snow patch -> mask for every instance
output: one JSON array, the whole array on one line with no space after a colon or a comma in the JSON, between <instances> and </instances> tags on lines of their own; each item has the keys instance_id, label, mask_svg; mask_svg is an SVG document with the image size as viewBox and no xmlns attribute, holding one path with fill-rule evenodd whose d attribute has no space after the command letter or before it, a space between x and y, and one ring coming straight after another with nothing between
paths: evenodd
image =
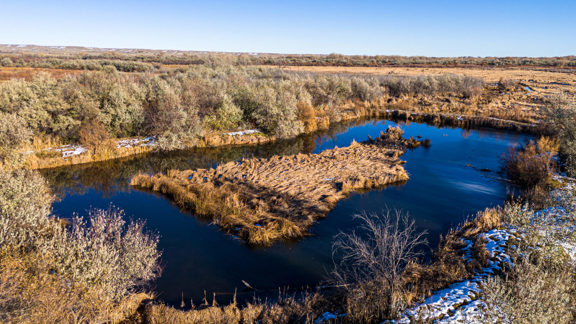
<instances>
[{"instance_id":1,"label":"snow patch","mask_svg":"<svg viewBox=\"0 0 576 324\"><path fill-rule=\"evenodd\" d=\"M125 139L117 141L117 148L122 149L130 148L139 146L143 147L147 146L152 147L156 145L156 139L153 135L142 139L138 138ZM59 147L53 148L49 148L42 151L49 152L60 152L63 158L68 158L86 153L87 149L80 145L75 145L67 144ZM22 154L30 154L35 153L34 151L27 151Z\"/></svg>"},{"instance_id":2,"label":"snow patch","mask_svg":"<svg viewBox=\"0 0 576 324\"><path fill-rule=\"evenodd\" d=\"M156 140L154 136L150 136L142 139L136 138L121 140L120 139L117 143L117 148L129 148L137 146L153 146L156 144Z\"/></svg>"},{"instance_id":3,"label":"snow patch","mask_svg":"<svg viewBox=\"0 0 576 324\"><path fill-rule=\"evenodd\" d=\"M261 133L261 131L257 129L253 129L249 130L239 131L226 133L226 135L233 136L242 136L257 133Z\"/></svg>"},{"instance_id":4,"label":"snow patch","mask_svg":"<svg viewBox=\"0 0 576 324\"><path fill-rule=\"evenodd\" d=\"M482 314L481 309L486 305L479 298L481 292L480 283L493 275L497 271L501 271L506 266L511 264L511 260L509 255L505 251L507 243L512 234L506 230L499 230L495 229L485 233L480 234L486 241L486 248L490 257L488 266L484 268L472 278L461 282L455 283L444 289L435 292L421 304L406 310L400 320L393 323L410 323L416 319L422 320L425 322L432 321L436 323L451 323L459 321L469 323L481 323ZM473 244L471 240L465 240L467 246L463 248L465 261L471 261L471 251Z\"/></svg>"}]
</instances>

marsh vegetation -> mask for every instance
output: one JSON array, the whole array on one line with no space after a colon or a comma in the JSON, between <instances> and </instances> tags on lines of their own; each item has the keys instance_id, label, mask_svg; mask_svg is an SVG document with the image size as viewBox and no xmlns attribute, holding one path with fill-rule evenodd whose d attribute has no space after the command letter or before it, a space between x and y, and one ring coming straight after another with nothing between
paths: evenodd
<instances>
[{"instance_id":1,"label":"marsh vegetation","mask_svg":"<svg viewBox=\"0 0 576 324\"><path fill-rule=\"evenodd\" d=\"M313 322L328 310L347 315L337 320L368 323L401 317L406 308L422 302L433 292L474 276L496 261L489 251L486 232L514 228L517 234L507 247L515 267L502 269L483 285L484 317L494 320L521 322L528 316L536 321L572 322L574 318L574 275L570 258L557 242L571 242L573 234L561 228L574 228L574 195L554 196L549 192L559 187L557 171L573 176L576 163L574 103L569 90L562 96L534 95L524 82L503 79L491 84L478 77L450 74L409 76L297 72L280 68L289 65L342 66L517 66L544 69L574 69L574 58L405 58L397 57L200 54L140 52L134 53L94 53L11 53L0 56L0 65L13 70L15 75L0 83L0 212L0 321L5 322L254 322L268 323ZM47 149L66 144L81 144L88 157L73 162L104 160L134 153L281 140L327 128L339 122L369 116L424 121L439 125L475 125L527 131L548 135L510 150L503 163L507 179L523 190L520 201L484 210L443 236L433 253L424 254L423 235L410 217L398 211L376 215L360 214L360 228L339 233L334 244L335 266L328 276L331 289L279 293L274 299L236 302L236 291L230 304L219 305L215 292L181 311L158 300L149 285L161 275L159 236L146 230L141 221L129 221L119 208L91 209L68 220L56 216L51 209L56 198L38 173L20 170L61 164L62 156ZM167 155L157 155L149 170L138 164L102 164L80 179L84 185L110 189L141 171L164 169L164 174L135 176L131 184L171 196L178 204L253 245L270 245L278 240L299 239L307 235L312 225L352 192L376 188L409 178L398 158L407 147L420 145L418 140L401 140L401 132L393 129L381 137L313 154L314 137L296 139L298 145L246 158L242 149L217 158L204 151L198 170L183 152L175 164L167 163ZM79 183L77 174L46 169L45 175L64 190ZM121 153L118 138L154 138L154 146ZM228 131L258 130L253 136L231 141ZM542 210L551 206L563 207L564 216L546 218ZM101 174L114 171L119 175L110 180ZM467 189L488 190L474 183Z\"/></svg>"}]
</instances>

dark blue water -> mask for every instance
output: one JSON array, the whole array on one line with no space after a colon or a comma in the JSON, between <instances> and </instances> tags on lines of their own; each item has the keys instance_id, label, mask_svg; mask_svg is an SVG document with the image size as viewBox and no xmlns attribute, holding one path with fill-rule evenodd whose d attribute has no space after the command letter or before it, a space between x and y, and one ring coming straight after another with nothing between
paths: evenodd
<instances>
[{"instance_id":1,"label":"dark blue water","mask_svg":"<svg viewBox=\"0 0 576 324\"><path fill-rule=\"evenodd\" d=\"M158 172L173 168L183 169L211 166L219 162L233 160L245 156L267 156L300 152L318 152L338 146L348 146L352 140L361 141L375 137L393 123L388 121L370 121L344 124L323 133L278 143L250 147L181 152L167 156L151 155L122 161L46 171L45 175L61 195L61 200L54 204L54 212L63 217L70 217L75 211L81 214L91 207L105 208L112 204L125 210L127 215L134 219L145 219L148 228L160 234L164 273L154 286L161 300L179 306L183 294L185 302L200 302L206 292L210 299L215 291L219 303L229 302L236 287L239 300L253 297L254 291L245 291L242 280L250 283L262 297L282 287L298 288L315 285L322 281L331 265L331 247L333 236L340 231L351 231L357 224L352 215L363 211L380 213L387 208L399 208L411 214L420 230L427 230L430 249L437 245L440 236L472 214L487 207L501 204L507 196L507 186L499 176L500 159L509 147L525 140L523 135L491 130L469 130L442 128L416 123L401 126L408 136L422 136L431 140L431 147L408 151L403 157L410 179L407 183L361 194L355 194L339 203L330 214L311 229L312 236L290 243L279 243L270 248L252 249L237 239L220 231L214 226L178 209L165 198L151 193L134 190L127 185L129 178L138 172Z\"/></svg>"}]
</instances>

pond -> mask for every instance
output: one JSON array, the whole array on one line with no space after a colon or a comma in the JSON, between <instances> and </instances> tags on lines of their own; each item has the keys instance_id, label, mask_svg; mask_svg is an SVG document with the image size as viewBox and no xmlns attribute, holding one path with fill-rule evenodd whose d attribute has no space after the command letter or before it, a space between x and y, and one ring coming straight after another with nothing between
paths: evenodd
<instances>
[{"instance_id":1,"label":"pond","mask_svg":"<svg viewBox=\"0 0 576 324\"><path fill-rule=\"evenodd\" d=\"M334 235L341 231L351 231L358 223L352 216L360 212L380 213L388 209L400 208L414 219L419 230L427 230L428 253L437 246L440 236L472 215L484 208L502 204L510 189L500 174L501 158L509 148L526 140L527 135L494 130L467 130L456 128L441 128L419 123L399 124L407 136L420 136L431 139L431 147L411 150L401 157L411 178L408 182L378 190L354 194L338 203L325 219L319 221L311 230L312 235L296 242L282 242L268 248L251 248L233 236L226 234L210 223L178 208L167 199L152 193L131 189L128 184L131 177L139 172L157 173L171 169L185 169L214 166L218 163L248 157L268 157L275 154L316 153L338 146L348 146L353 140L360 141L376 137L389 126L397 123L384 120L366 120L339 124L329 130L299 137L295 139L255 146L233 147L175 152L168 154L149 154L115 161L47 170L43 173L60 197L53 207L54 212L61 217L71 217L75 211L81 215L91 208L107 208L111 205L124 209L129 218L146 220L147 228L161 235L159 246L162 251L163 274L153 286L160 300L178 307L183 299L188 306L191 300L199 304L206 293L210 301L214 293L219 304L229 303L236 289L238 300L242 302L257 297L266 298L277 294L279 286L289 290L315 286L323 281L332 265L331 248ZM255 290L247 290L242 281L249 283Z\"/></svg>"}]
</instances>

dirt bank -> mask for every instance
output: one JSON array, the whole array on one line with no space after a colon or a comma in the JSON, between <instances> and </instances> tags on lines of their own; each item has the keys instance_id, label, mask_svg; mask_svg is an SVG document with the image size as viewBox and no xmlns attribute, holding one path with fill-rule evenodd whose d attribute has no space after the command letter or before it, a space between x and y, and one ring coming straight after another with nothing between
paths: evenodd
<instances>
[{"instance_id":1,"label":"dirt bank","mask_svg":"<svg viewBox=\"0 0 576 324\"><path fill-rule=\"evenodd\" d=\"M254 158L223 164L216 168L180 171L171 170L166 174L159 174L152 176L140 174L133 178L131 184L135 187L160 192L172 198L180 207L188 209L201 216L207 217L227 232L238 236L252 245L269 245L278 240L299 238L305 235L308 228L314 224L318 219L326 216L339 200L345 198L350 192L381 187L391 183L407 181L408 175L402 166L404 162L398 159L408 147L416 147L421 143L413 139L402 139L402 131L398 128L391 128L378 138L361 143L354 143L348 147L328 150L318 154L301 154L286 156L276 156L269 159Z\"/></svg>"}]
</instances>

